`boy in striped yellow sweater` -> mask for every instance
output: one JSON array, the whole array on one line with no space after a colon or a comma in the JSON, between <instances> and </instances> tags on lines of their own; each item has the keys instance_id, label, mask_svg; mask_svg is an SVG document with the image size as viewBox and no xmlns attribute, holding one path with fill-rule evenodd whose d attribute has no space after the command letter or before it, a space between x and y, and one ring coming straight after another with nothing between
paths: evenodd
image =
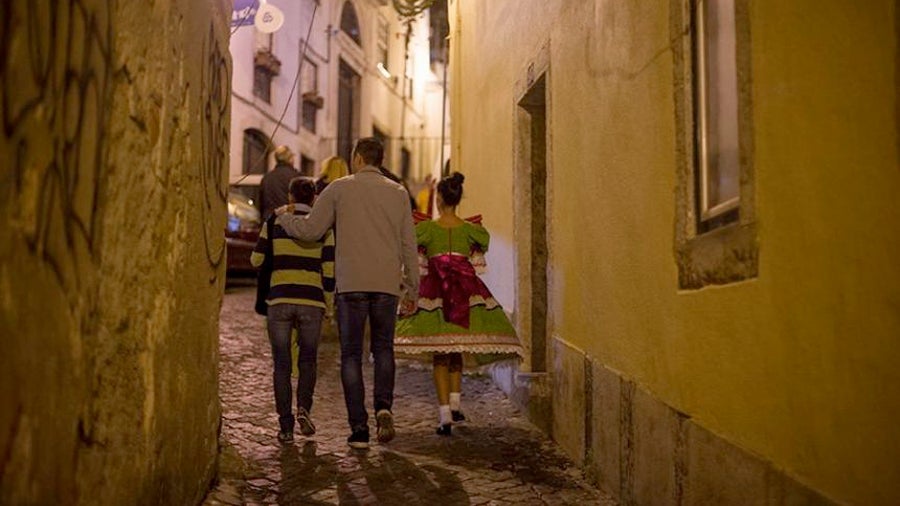
<instances>
[{"instance_id":1,"label":"boy in striped yellow sweater","mask_svg":"<svg viewBox=\"0 0 900 506\"><path fill-rule=\"evenodd\" d=\"M272 254L273 265L270 290L266 301L268 305L267 327L273 355L274 369L273 379L276 405L280 428L277 439L284 444L293 441L294 417L292 413L291 372L292 368L291 335L293 329L297 330L299 347L296 421L303 435L310 436L315 433L315 427L310 418L310 414L317 373L317 351L323 317L332 314L334 291L334 237L331 229L319 241L309 242L292 239L281 227L275 224L273 216L265 223L251 257L251 264L260 268L268 254ZM294 214L303 215L308 213L315 198L315 182L309 177L298 177L291 180L289 186L289 199L294 205Z\"/></svg>"}]
</instances>

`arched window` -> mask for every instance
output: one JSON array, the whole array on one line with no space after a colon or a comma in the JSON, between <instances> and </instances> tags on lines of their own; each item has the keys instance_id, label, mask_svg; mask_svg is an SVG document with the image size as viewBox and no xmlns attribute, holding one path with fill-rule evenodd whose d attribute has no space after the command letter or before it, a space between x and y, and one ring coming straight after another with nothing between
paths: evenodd
<instances>
[{"instance_id":1,"label":"arched window","mask_svg":"<svg viewBox=\"0 0 900 506\"><path fill-rule=\"evenodd\" d=\"M266 172L268 154L271 148L271 144L267 136L258 130L252 129L248 129L244 131L243 147L243 174L265 174Z\"/></svg>"},{"instance_id":2,"label":"arched window","mask_svg":"<svg viewBox=\"0 0 900 506\"><path fill-rule=\"evenodd\" d=\"M347 34L356 44L361 46L361 40L359 23L356 11L352 3L349 0L344 2L342 9L340 26L341 30Z\"/></svg>"}]
</instances>

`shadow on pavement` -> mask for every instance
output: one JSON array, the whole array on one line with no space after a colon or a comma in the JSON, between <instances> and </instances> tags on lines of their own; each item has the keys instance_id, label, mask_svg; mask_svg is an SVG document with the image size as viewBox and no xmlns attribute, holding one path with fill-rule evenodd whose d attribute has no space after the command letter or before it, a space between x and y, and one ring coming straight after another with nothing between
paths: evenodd
<instances>
[{"instance_id":1,"label":"shadow on pavement","mask_svg":"<svg viewBox=\"0 0 900 506\"><path fill-rule=\"evenodd\" d=\"M412 461L394 452L369 450L365 451L351 450L344 456L332 454L318 454L316 441L307 441L301 446L288 444L280 449L279 456L281 479L278 485L277 502L281 505L307 504L314 505L338 504L351 506L364 504L445 505L469 505L469 497L456 475L453 471L432 465L417 465ZM248 491L245 499L262 501L264 497L253 497L253 491Z\"/></svg>"}]
</instances>

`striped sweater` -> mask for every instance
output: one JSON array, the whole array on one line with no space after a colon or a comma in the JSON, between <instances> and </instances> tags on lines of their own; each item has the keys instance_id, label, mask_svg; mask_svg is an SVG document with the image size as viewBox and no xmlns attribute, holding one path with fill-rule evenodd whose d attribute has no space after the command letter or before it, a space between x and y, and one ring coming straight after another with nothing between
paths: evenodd
<instances>
[{"instance_id":1,"label":"striped sweater","mask_svg":"<svg viewBox=\"0 0 900 506\"><path fill-rule=\"evenodd\" d=\"M335 285L334 274L335 245L333 232L329 230L319 241L309 242L292 239L279 225L272 223L273 269L271 279L271 286L267 300L268 305L285 303L320 307L329 311L333 308L333 297ZM251 256L251 264L257 268L263 265L269 250L268 226L264 224L257 243ZM297 205L296 215L308 214L310 207L302 205Z\"/></svg>"}]
</instances>

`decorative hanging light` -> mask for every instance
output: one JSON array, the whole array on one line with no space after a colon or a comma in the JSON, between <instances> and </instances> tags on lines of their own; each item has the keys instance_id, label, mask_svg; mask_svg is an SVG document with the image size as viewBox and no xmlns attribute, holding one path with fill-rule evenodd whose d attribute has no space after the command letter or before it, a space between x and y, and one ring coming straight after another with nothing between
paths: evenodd
<instances>
[{"instance_id":1,"label":"decorative hanging light","mask_svg":"<svg viewBox=\"0 0 900 506\"><path fill-rule=\"evenodd\" d=\"M434 4L435 0L392 0L392 3L395 10L406 23L410 23L417 17Z\"/></svg>"}]
</instances>

